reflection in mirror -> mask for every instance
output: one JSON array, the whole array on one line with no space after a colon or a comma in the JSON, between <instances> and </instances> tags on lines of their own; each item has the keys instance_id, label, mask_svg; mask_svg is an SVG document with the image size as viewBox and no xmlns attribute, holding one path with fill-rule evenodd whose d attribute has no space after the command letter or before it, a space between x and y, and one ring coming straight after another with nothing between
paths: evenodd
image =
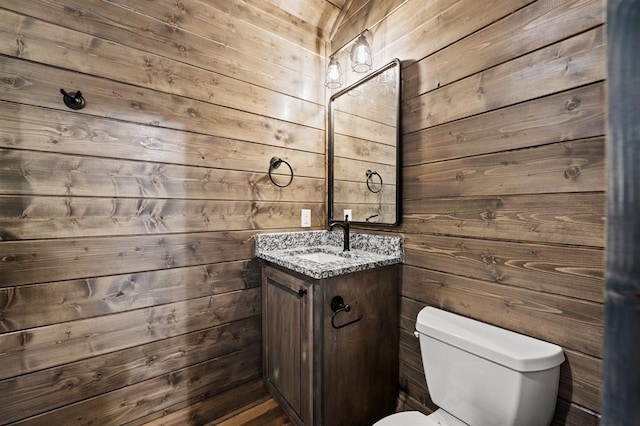
<instances>
[{"instance_id":1,"label":"reflection in mirror","mask_svg":"<svg viewBox=\"0 0 640 426\"><path fill-rule=\"evenodd\" d=\"M329 145L328 208L329 220L343 220L345 210L350 210L352 215L349 220L363 225L380 226L398 226L400 216L399 161L400 89L400 63L397 59L334 95L330 98L328 133Z\"/></svg>"}]
</instances>

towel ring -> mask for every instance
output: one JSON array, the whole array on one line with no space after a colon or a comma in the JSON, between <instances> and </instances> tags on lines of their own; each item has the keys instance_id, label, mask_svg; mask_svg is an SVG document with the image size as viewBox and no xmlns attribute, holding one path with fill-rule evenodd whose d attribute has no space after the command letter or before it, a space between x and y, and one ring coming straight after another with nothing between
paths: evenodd
<instances>
[{"instance_id":1,"label":"towel ring","mask_svg":"<svg viewBox=\"0 0 640 426\"><path fill-rule=\"evenodd\" d=\"M270 159L268 175L271 182L275 185L279 187L286 187L290 185L293 179L294 174L291 166L288 162L284 160L279 157L273 157ZM283 162L289 169L289 179L287 183L283 185L276 182L272 175L272 171L280 167Z\"/></svg>"},{"instance_id":2,"label":"towel ring","mask_svg":"<svg viewBox=\"0 0 640 426\"><path fill-rule=\"evenodd\" d=\"M377 193L381 191L383 186L383 180L381 176L378 172L369 170L367 170L366 173L366 178L367 176L366 183L368 188L370 192L375 193ZM374 180L374 176L377 176L379 180L379 187L376 191L371 185L376 183L372 181Z\"/></svg>"},{"instance_id":3,"label":"towel ring","mask_svg":"<svg viewBox=\"0 0 640 426\"><path fill-rule=\"evenodd\" d=\"M331 308L333 312L331 320L331 324L334 329L339 329L358 322L364 317L362 313L359 317L341 324L337 325L335 321L336 316L342 312L346 312L347 313L351 311L351 306L344 303L344 299L339 295L334 297L331 301Z\"/></svg>"}]
</instances>

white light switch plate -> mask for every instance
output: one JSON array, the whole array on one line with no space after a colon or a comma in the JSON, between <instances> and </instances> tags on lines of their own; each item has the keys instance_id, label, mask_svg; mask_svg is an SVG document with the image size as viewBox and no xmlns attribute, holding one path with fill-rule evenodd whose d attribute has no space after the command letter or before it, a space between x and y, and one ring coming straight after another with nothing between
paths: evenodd
<instances>
[{"instance_id":1,"label":"white light switch plate","mask_svg":"<svg viewBox=\"0 0 640 426\"><path fill-rule=\"evenodd\" d=\"M347 220L347 214L348 216L348 220L351 221L353 220L352 210L350 209L344 209L343 214L343 219Z\"/></svg>"},{"instance_id":2,"label":"white light switch plate","mask_svg":"<svg viewBox=\"0 0 640 426\"><path fill-rule=\"evenodd\" d=\"M311 227L311 210L309 209L301 209L301 227Z\"/></svg>"}]
</instances>

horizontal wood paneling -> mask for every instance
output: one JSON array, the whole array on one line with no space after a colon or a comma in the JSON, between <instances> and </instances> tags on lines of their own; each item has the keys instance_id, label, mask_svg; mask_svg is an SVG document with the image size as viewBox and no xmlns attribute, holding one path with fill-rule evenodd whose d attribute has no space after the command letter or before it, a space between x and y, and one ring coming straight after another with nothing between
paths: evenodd
<instances>
[{"instance_id":1,"label":"horizontal wood paneling","mask_svg":"<svg viewBox=\"0 0 640 426\"><path fill-rule=\"evenodd\" d=\"M602 26L592 30L474 75L406 101L403 111L403 131L408 132L466 117L498 108L602 80L605 75L605 53L604 34Z\"/></svg>"},{"instance_id":2,"label":"horizontal wood paneling","mask_svg":"<svg viewBox=\"0 0 640 426\"><path fill-rule=\"evenodd\" d=\"M406 266L403 271L404 276L402 294L426 304L441 307L460 314L476 318L481 318L486 322L552 342L600 358L602 354L602 323L604 312L601 304L555 296L493 283L447 274L410 266Z\"/></svg>"},{"instance_id":3,"label":"horizontal wood paneling","mask_svg":"<svg viewBox=\"0 0 640 426\"><path fill-rule=\"evenodd\" d=\"M604 138L566 142L533 148L523 152L517 151L453 160L443 163L436 163L404 168L405 182L404 193L407 198L414 199L432 197L461 196L504 195L510 194L561 193L597 191L603 191L605 184L602 178L605 169L604 158Z\"/></svg>"},{"instance_id":4,"label":"horizontal wood paneling","mask_svg":"<svg viewBox=\"0 0 640 426\"><path fill-rule=\"evenodd\" d=\"M219 357L142 382L89 399L34 417L15 423L19 425L36 425L57 423L73 425L94 424L123 424L173 405L186 396L197 395L204 398L213 393L221 393L233 387L258 377L260 373L260 352L254 344L239 351Z\"/></svg>"},{"instance_id":5,"label":"horizontal wood paneling","mask_svg":"<svg viewBox=\"0 0 640 426\"><path fill-rule=\"evenodd\" d=\"M405 243L405 264L468 277L506 285L510 285L535 291L584 299L596 302L603 302L604 270L604 251L598 249L493 241L467 238L414 234L408 234Z\"/></svg>"},{"instance_id":6,"label":"horizontal wood paneling","mask_svg":"<svg viewBox=\"0 0 640 426\"><path fill-rule=\"evenodd\" d=\"M260 286L260 272L256 262L252 260L202 265L158 271L141 272L119 275L71 280L25 286L0 288L0 305L2 316L0 327L2 331L14 331L52 324L100 316L179 301L225 293Z\"/></svg>"},{"instance_id":7,"label":"horizontal wood paneling","mask_svg":"<svg viewBox=\"0 0 640 426\"><path fill-rule=\"evenodd\" d=\"M303 2L291 2L287 0L268 0L269 2L290 14L314 25L320 29L330 27L332 22L336 19L339 9L345 0L311 0Z\"/></svg>"},{"instance_id":8,"label":"horizontal wood paneling","mask_svg":"<svg viewBox=\"0 0 640 426\"><path fill-rule=\"evenodd\" d=\"M237 351L260 342L260 324L259 317L255 316L247 319L178 336L73 362L62 366L50 368L26 375L0 381L0 418L7 421L13 421L31 416L110 391L114 390L162 375L166 371L172 371L202 362L220 356Z\"/></svg>"},{"instance_id":9,"label":"horizontal wood paneling","mask_svg":"<svg viewBox=\"0 0 640 426\"><path fill-rule=\"evenodd\" d=\"M317 200L313 205L309 201L302 203L271 203L251 201L189 200L116 198L18 197L0 197L0 227L15 230L10 234L1 235L4 241L44 238L77 237L108 235L169 234L188 232L202 232L234 230L286 228L298 217L302 208L312 209L312 226L322 226L323 200Z\"/></svg>"},{"instance_id":10,"label":"horizontal wood paneling","mask_svg":"<svg viewBox=\"0 0 640 426\"><path fill-rule=\"evenodd\" d=\"M354 1L332 36L332 50L337 50L366 28L374 56L374 68L397 56L403 65L402 175L403 209L401 232L405 235L406 251L402 295L400 360L401 384L398 409L416 409L427 413L433 410L424 379L417 373L422 370L419 345L411 336L418 311L429 304L562 345L568 358L561 368L560 393L553 424L597 424L599 420L603 333L603 291L605 232L605 73L604 2L597 0L568 0L502 1L487 7L483 2L439 0L426 3L408 0L392 12L381 7L382 13L372 15L366 6L374 2ZM338 59L348 63L345 51L338 53ZM348 72L346 80L350 82L357 77Z\"/></svg>"},{"instance_id":11,"label":"horizontal wood paneling","mask_svg":"<svg viewBox=\"0 0 640 426\"><path fill-rule=\"evenodd\" d=\"M602 360L569 350L565 350L565 354L567 361L561 366L561 381L564 385L560 388L559 392L560 397L586 407L594 407L599 411L601 407L602 369Z\"/></svg>"},{"instance_id":12,"label":"horizontal wood paneling","mask_svg":"<svg viewBox=\"0 0 640 426\"><path fill-rule=\"evenodd\" d=\"M307 200L314 202L322 202L321 193L310 199L299 195L293 195L293 190L276 190L265 173L254 173L165 164L96 158L92 157L0 149L0 177L5 184L0 190L2 194L121 197L214 199L233 200L252 200L269 199L278 201L284 198L294 201ZM301 188L315 187L319 192L324 187L321 178L308 178L295 176L291 188ZM320 170L316 166L316 172L322 177ZM268 170L268 159L264 166ZM294 174L299 169L295 165Z\"/></svg>"},{"instance_id":13,"label":"horizontal wood paneling","mask_svg":"<svg viewBox=\"0 0 640 426\"><path fill-rule=\"evenodd\" d=\"M553 194L472 197L430 198L415 200L405 200L404 205L403 229L407 232L454 235L464 237L551 243L604 247L605 197L603 193Z\"/></svg>"},{"instance_id":14,"label":"horizontal wood paneling","mask_svg":"<svg viewBox=\"0 0 640 426\"><path fill-rule=\"evenodd\" d=\"M4 6L23 15L33 17L94 36L99 39L125 45L135 51L149 52L179 62L190 64L221 75L267 88L273 92L282 93L320 103L324 95L322 83L318 77L299 72L306 68L296 61L296 69L292 70L239 49L231 49L228 45L227 31L219 33L220 39L212 39L201 34L199 30L187 31L179 27L180 19L175 20L175 14L183 14L184 2L164 5L170 9L165 16L152 16L122 7L118 3L103 1L88 2L81 0L33 0L28 2L9 0ZM294 18L290 14L267 1L252 0L239 5L229 13L240 20L249 19L253 24L254 30L269 27L277 34L291 34L304 48L321 53L325 43L319 42L316 35L321 33L316 25ZM224 10L234 6L235 2L199 2L189 1L189 7ZM233 25L237 20L231 19L229 23ZM204 24L200 30L207 30Z\"/></svg>"},{"instance_id":15,"label":"horizontal wood paneling","mask_svg":"<svg viewBox=\"0 0 640 426\"><path fill-rule=\"evenodd\" d=\"M260 310L260 289L250 289L222 294L109 315L40 327L23 331L11 332L0 335L0 359L4 365L9 365L15 368L0 371L1 379L67 363L117 350L124 349L213 326L240 320L258 314Z\"/></svg>"},{"instance_id":16,"label":"horizontal wood paneling","mask_svg":"<svg viewBox=\"0 0 640 426\"><path fill-rule=\"evenodd\" d=\"M505 16L534 1L535 0L515 0L497 3L490 8L479 2L471 0L436 0L425 3L410 0L402 3L399 8L390 11L377 19L367 19L368 12L366 8L352 18L353 25L358 25L350 30L351 26L348 22L332 38L332 49L339 49L367 27L374 35L369 39L374 57L374 69L396 58L413 62L423 58ZM376 8L374 3L371 8Z\"/></svg>"},{"instance_id":17,"label":"horizontal wood paneling","mask_svg":"<svg viewBox=\"0 0 640 426\"><path fill-rule=\"evenodd\" d=\"M357 37L362 28L368 28L377 23L394 10L406 0L353 0L347 9L343 9L339 18L338 17L339 30L332 39L332 45L334 51L340 48L351 39Z\"/></svg>"},{"instance_id":18,"label":"horizontal wood paneling","mask_svg":"<svg viewBox=\"0 0 640 426\"><path fill-rule=\"evenodd\" d=\"M185 129L203 134L247 141L283 147L290 147L295 144L297 149L319 153L324 151L323 131L298 124L287 122L201 101L155 91L71 71L63 70L23 60L5 58L4 65L0 72L0 86L3 91L3 100L65 110L59 88L72 87L81 89L86 87L83 94L87 100L87 107L79 114L86 114L181 130Z\"/></svg>"},{"instance_id":19,"label":"horizontal wood paneling","mask_svg":"<svg viewBox=\"0 0 640 426\"><path fill-rule=\"evenodd\" d=\"M0 286L26 284L136 272L241 260L252 258L254 247L252 240L255 231L245 231L231 232L186 233L173 235L102 237L75 239L61 239L22 241L6 241L0 245L0 264L3 274Z\"/></svg>"},{"instance_id":20,"label":"horizontal wood paneling","mask_svg":"<svg viewBox=\"0 0 640 426\"><path fill-rule=\"evenodd\" d=\"M404 77L404 90L408 97L413 97L482 71L495 65L512 60L518 57L604 23L605 17L604 1L596 0L570 0L559 2L552 0L540 0L531 3L491 25L484 28L418 61L414 65L407 67ZM474 60L467 60L472 52Z\"/></svg>"},{"instance_id":21,"label":"horizontal wood paneling","mask_svg":"<svg viewBox=\"0 0 640 426\"><path fill-rule=\"evenodd\" d=\"M219 2L195 1L180 5L168 3L156 2L141 5L137 0L118 0L116 3L124 8L135 11L164 22L170 26L173 31L182 31L195 33L204 38L222 44L230 51L240 51L245 54L281 65L291 70L317 77L317 70L322 58L312 49L300 49L301 46L271 30L255 23L245 21L242 13L232 16L227 13L223 13L215 4ZM321 10L328 10L331 14L336 8L325 0L308 0L302 9L308 14L309 10L316 7ZM312 24L317 28L323 26L315 25L319 19L314 15L310 20L304 15L303 20ZM288 12L285 1L280 4L276 1L270 0L269 2ZM300 69L300 64L308 64L305 69Z\"/></svg>"},{"instance_id":22,"label":"horizontal wood paneling","mask_svg":"<svg viewBox=\"0 0 640 426\"><path fill-rule=\"evenodd\" d=\"M14 55L27 60L38 60L52 66L63 67L70 62L81 64L78 71L164 92L227 106L253 113L286 120L291 118L291 110L308 119L304 124L321 129L323 125L323 107L315 103L272 92L264 88L224 76L215 76L208 70L166 59L161 56L148 53L138 56L132 56L129 47L112 42L104 42L96 37L70 30L0 9L0 20L4 23L0 35L0 54ZM274 55L264 45L280 50L291 50L292 47L277 46L279 41L286 42L283 38L264 39L253 50L252 54ZM299 59L303 63L319 62L319 56L296 48L296 54L304 53ZM234 36L227 35L229 47L236 49L232 44L246 41L236 35L243 28L238 28ZM161 3L151 3L144 7L159 6ZM15 46L15 39L20 40L17 52ZM259 35L253 35L252 40L259 40ZM284 103L289 108L280 108Z\"/></svg>"},{"instance_id":23,"label":"horizontal wood paneling","mask_svg":"<svg viewBox=\"0 0 640 426\"><path fill-rule=\"evenodd\" d=\"M222 418L265 394L254 386L261 375L261 332L259 275L253 257L255 232L298 229L301 208L312 209L312 227L322 227L325 215L325 95L324 91L325 33L341 6L324 0L310 0L296 12L287 2L252 0L240 2L189 0L166 2L54 0L6 1L0 10L0 57L0 226L0 424L138 424L161 419L166 414L206 409L206 419ZM267 175L270 157L279 156L291 164L295 176L291 185L282 189L272 184ZM60 89L83 92L87 107L73 111L63 104Z\"/></svg>"},{"instance_id":24,"label":"horizontal wood paneling","mask_svg":"<svg viewBox=\"0 0 640 426\"><path fill-rule=\"evenodd\" d=\"M191 166L211 167L210 174L224 176L218 169L237 171L255 171L260 175L248 178L247 182L259 181L268 167L268 157L275 155L287 160L292 166L297 176L308 176L322 178L324 174L324 154L314 153L272 146L178 130L174 130L136 123L118 122L105 118L93 117L89 120L84 116L71 112L53 110L0 101L0 130L4 133L0 143L0 147L30 150L25 153L3 153L3 155L28 156L32 163L33 150L55 153L73 154L104 158L114 158ZM278 197L294 195L265 184L261 191ZM235 188L231 193L236 193L241 188ZM11 163L20 162L16 157ZM5 163L3 167L11 167Z\"/></svg>"},{"instance_id":25,"label":"horizontal wood paneling","mask_svg":"<svg viewBox=\"0 0 640 426\"><path fill-rule=\"evenodd\" d=\"M409 166L452 159L543 145L563 141L595 137L604 135L604 106L602 102L604 95L604 83L595 84L518 104L475 116L408 134L403 137L404 152L403 165Z\"/></svg>"}]
</instances>

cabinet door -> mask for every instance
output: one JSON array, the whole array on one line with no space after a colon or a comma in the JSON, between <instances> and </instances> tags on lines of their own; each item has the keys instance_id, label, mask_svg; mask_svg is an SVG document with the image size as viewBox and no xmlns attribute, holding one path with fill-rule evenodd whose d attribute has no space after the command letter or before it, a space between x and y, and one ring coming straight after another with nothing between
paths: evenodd
<instances>
[{"instance_id":1,"label":"cabinet door","mask_svg":"<svg viewBox=\"0 0 640 426\"><path fill-rule=\"evenodd\" d=\"M263 271L263 322L264 372L267 384L278 393L288 415L294 414L302 424L311 424L311 407L312 402L310 390L311 386L312 298L309 283L270 267L266 266Z\"/></svg>"}]
</instances>

